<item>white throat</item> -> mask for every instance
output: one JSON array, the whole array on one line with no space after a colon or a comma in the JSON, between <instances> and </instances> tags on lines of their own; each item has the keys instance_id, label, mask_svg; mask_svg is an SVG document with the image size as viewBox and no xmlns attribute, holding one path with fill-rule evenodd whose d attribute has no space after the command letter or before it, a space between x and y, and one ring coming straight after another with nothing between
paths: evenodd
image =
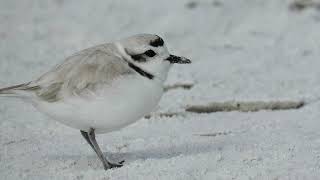
<instances>
[{"instance_id":1,"label":"white throat","mask_svg":"<svg viewBox=\"0 0 320 180\"><path fill-rule=\"evenodd\" d=\"M160 60L155 60L151 62L149 62L142 64L135 64L139 67L145 71L153 75L154 76L154 80L158 81L162 83L164 83L164 81L166 81L171 65L169 62L162 59L158 59Z\"/></svg>"}]
</instances>

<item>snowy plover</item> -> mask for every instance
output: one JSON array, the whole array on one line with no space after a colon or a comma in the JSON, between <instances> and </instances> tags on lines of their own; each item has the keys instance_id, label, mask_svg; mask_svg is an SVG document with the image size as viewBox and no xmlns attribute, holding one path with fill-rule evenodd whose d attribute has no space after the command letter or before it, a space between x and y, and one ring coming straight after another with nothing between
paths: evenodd
<instances>
[{"instance_id":1,"label":"snowy plover","mask_svg":"<svg viewBox=\"0 0 320 180\"><path fill-rule=\"evenodd\" d=\"M151 111L158 103L163 93L163 84L167 77L168 72L172 64L176 63L183 64L192 63L189 59L169 54L163 40L158 35L144 34L139 34L111 43L95 46L81 51L68 58L61 64L57 66L34 81L18 85L0 89L1 96L5 96L16 97L31 103L41 112L62 123L73 128L79 129L82 135L93 149L103 164L105 170L122 166L123 162L116 163L112 163L104 157L99 147L95 138L95 133L107 133L124 127L135 122Z\"/></svg>"}]
</instances>

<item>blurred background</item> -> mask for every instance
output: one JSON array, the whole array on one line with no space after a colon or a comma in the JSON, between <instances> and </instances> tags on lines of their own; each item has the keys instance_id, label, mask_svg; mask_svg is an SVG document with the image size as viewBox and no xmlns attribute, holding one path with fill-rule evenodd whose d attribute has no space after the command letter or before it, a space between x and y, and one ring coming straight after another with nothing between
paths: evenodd
<instances>
[{"instance_id":1,"label":"blurred background","mask_svg":"<svg viewBox=\"0 0 320 180\"><path fill-rule=\"evenodd\" d=\"M187 0L173 1L169 0L155 1L142 0L132 1L101 0L91 1L65 0L0 0L0 87L29 81L36 78L77 51L99 44L109 42L138 33L152 33L163 37L170 51L192 59L193 63L187 66L175 66L171 71L166 84L170 86L179 83L192 84L191 88L168 91L164 96L156 113L181 112L185 105L218 101L241 100L251 101L262 100L310 100L319 98L320 82L320 2L315 0ZM52 121L36 111L31 106L12 99L0 99L0 174L7 179L149 179L233 179L289 178L306 179L320 176L319 113L320 104L316 103L299 110L279 112L238 113L185 114L175 117L164 117L152 116L120 131L99 137L102 144L102 149L111 151L115 159L123 157L129 161L123 168L105 173L94 155L76 131ZM219 133L213 137L205 138L193 135L201 133Z\"/></svg>"}]
</instances>

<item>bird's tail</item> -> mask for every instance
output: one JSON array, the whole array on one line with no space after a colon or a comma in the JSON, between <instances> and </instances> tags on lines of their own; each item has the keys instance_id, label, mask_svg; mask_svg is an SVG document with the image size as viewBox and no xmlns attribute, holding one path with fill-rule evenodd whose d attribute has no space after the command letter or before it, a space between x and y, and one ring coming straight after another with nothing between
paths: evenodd
<instances>
[{"instance_id":1,"label":"bird's tail","mask_svg":"<svg viewBox=\"0 0 320 180\"><path fill-rule=\"evenodd\" d=\"M2 96L7 97L15 97L20 93L16 93L22 90L26 90L30 87L27 86L31 83L23 83L25 84L21 84L13 86L2 88L0 88L0 98L1 96L4 97Z\"/></svg>"}]
</instances>

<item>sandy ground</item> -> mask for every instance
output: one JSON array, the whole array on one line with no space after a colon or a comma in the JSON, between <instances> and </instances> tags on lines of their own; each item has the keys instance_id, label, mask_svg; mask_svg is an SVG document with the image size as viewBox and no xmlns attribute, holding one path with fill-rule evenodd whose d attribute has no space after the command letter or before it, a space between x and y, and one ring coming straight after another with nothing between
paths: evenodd
<instances>
[{"instance_id":1,"label":"sandy ground","mask_svg":"<svg viewBox=\"0 0 320 180\"><path fill-rule=\"evenodd\" d=\"M99 161L78 131L57 123L36 111L32 106L13 99L1 98L0 106L0 179L173 179L318 179L320 175L320 102L315 101L298 110L274 111L261 111L252 113L236 112L223 112L204 114L182 112L184 106L191 104L236 100L248 101L263 100L311 100L319 98L320 82L320 9L314 6L308 6L300 10L289 8L292 1L286 0L233 0L173 1L169 0L157 1L140 0L136 1L114 1L42 0L0 0L0 85L5 86L28 81L37 77L72 53L87 47L141 32L158 34L164 38L172 52L189 57L193 60L193 64L188 66L176 66L171 70L167 84L190 82L195 84L190 90L181 89L171 90L164 95L158 109L150 119L144 119L120 131L98 136L102 149L110 155L114 161L126 159L124 167L108 171L103 170ZM156 113L181 112L184 113L171 117L158 117ZM209 134L209 136L199 136L199 134Z\"/></svg>"}]
</instances>

